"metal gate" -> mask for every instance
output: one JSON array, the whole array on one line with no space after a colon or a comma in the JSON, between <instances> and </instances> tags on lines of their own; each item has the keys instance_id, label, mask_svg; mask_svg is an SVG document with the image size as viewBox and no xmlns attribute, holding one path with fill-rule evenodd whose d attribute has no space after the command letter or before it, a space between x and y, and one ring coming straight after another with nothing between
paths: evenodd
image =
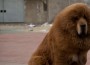
<instances>
[{"instance_id":1,"label":"metal gate","mask_svg":"<svg viewBox=\"0 0 90 65\"><path fill-rule=\"evenodd\" d=\"M24 22L24 0L0 0L0 22Z\"/></svg>"}]
</instances>

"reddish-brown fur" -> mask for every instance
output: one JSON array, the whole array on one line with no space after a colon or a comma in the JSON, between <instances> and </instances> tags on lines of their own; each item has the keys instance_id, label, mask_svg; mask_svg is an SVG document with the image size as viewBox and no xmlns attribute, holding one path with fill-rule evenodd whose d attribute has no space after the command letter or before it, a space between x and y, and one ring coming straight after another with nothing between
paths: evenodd
<instances>
[{"instance_id":1,"label":"reddish-brown fur","mask_svg":"<svg viewBox=\"0 0 90 65\"><path fill-rule=\"evenodd\" d=\"M58 13L58 14L54 20L54 21L53 25L51 29L47 34L43 41L40 45L37 50L32 56L30 60L28 65L85 65L87 60L87 53L90 48L90 14L89 10L90 11L88 7L86 7L88 6L82 3L77 3L72 5L71 5L65 8L62 12ZM81 23L77 23L80 21L87 22L88 30L87 29L88 36L84 38L80 38L77 34L77 25Z\"/></svg>"}]
</instances>

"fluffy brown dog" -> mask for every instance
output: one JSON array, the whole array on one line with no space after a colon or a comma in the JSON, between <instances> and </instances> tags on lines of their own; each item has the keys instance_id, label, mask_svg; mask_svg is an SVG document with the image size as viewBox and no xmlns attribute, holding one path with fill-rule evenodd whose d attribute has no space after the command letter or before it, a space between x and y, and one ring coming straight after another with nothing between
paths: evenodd
<instances>
[{"instance_id":1,"label":"fluffy brown dog","mask_svg":"<svg viewBox=\"0 0 90 65\"><path fill-rule=\"evenodd\" d=\"M87 53L90 48L90 11L86 4L81 3L77 3L72 5L71 5L65 8L62 12L58 13L58 14L54 20L54 23L51 29L44 39L43 41L37 50L33 55L31 58L30 62L29 60L29 65L85 65L87 60Z\"/></svg>"}]
</instances>

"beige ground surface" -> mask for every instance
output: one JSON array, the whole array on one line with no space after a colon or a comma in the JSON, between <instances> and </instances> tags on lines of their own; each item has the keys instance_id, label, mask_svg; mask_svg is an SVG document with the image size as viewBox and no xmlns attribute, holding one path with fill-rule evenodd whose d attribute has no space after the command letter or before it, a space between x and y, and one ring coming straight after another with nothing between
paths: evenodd
<instances>
[{"instance_id":1,"label":"beige ground surface","mask_svg":"<svg viewBox=\"0 0 90 65\"><path fill-rule=\"evenodd\" d=\"M33 33L35 32L31 33L32 32L28 33L22 33L14 34L16 33L12 34L0 34L0 65L27 65L29 58L30 60L31 55L38 46L44 37L45 35L45 33Z\"/></svg>"}]
</instances>

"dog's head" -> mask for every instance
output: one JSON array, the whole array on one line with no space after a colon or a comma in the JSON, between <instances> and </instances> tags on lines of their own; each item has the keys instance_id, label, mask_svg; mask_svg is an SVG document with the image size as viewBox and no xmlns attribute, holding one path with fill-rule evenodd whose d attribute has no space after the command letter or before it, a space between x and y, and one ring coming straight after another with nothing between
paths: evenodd
<instances>
[{"instance_id":1,"label":"dog's head","mask_svg":"<svg viewBox=\"0 0 90 65\"><path fill-rule=\"evenodd\" d=\"M86 4L78 3L71 5L67 7L56 16L55 22L54 22L57 28L61 30L62 30L62 32L67 34L70 35L68 34L73 35L78 35L80 37L86 37L88 33L89 35L90 33L90 10Z\"/></svg>"}]
</instances>

